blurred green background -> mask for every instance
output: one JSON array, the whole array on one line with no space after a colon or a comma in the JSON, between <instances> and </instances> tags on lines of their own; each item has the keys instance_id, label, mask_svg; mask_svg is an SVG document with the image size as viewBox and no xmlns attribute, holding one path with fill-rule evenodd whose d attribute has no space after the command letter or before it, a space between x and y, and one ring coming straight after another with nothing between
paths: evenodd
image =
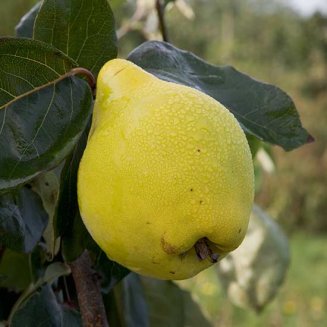
<instances>
[{"instance_id":1,"label":"blurred green background","mask_svg":"<svg viewBox=\"0 0 327 327\"><path fill-rule=\"evenodd\" d=\"M256 0L223 0L218 1L200 0L190 2L195 17L189 20L176 8L167 11L166 17L170 41L178 47L191 51L213 64L228 64L256 78L279 86L293 98L300 114L303 124L314 137L316 142L289 153L273 146L270 151L276 170L262 169L266 166L262 160L257 161L259 188L255 200L282 225L290 240L292 260L290 270L285 283L277 297L259 316L254 313L240 309L230 304L220 289L215 276L210 271L203 275L199 275L192 283L195 293L204 305L207 314L216 321L217 326L327 326L327 238L327 172L327 17L318 12L309 16L302 16L284 5L288 1ZM22 15L37 1L33 0L0 0L0 36L14 35L14 27ZM134 11L135 1L121 1L117 0L112 3L118 27L125 24ZM134 31L124 35L120 41L120 56L124 56L146 38L143 33Z\"/></svg>"}]
</instances>

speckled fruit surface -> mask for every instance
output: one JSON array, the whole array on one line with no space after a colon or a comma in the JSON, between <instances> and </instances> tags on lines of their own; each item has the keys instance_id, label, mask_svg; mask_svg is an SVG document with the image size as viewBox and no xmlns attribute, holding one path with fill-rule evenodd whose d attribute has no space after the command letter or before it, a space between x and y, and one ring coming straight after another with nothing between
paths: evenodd
<instances>
[{"instance_id":1,"label":"speckled fruit surface","mask_svg":"<svg viewBox=\"0 0 327 327\"><path fill-rule=\"evenodd\" d=\"M92 126L87 146L80 164L78 179L78 196L81 215L86 226L93 238L111 259L141 274L163 279L183 279L191 277L214 263L208 258L200 260L193 246L203 238L212 252L220 259L239 246L245 235L253 201L253 167L251 153L245 136L236 119L224 106L205 94L189 87L162 81L126 60L115 59L104 65L98 77L97 93Z\"/></svg>"}]
</instances>

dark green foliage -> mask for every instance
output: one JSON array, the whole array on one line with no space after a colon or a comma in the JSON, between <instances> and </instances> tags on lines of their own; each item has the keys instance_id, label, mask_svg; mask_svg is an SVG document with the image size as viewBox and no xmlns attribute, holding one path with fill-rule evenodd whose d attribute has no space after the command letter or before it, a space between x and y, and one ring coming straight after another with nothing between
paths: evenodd
<instances>
[{"instance_id":1,"label":"dark green foliage","mask_svg":"<svg viewBox=\"0 0 327 327\"><path fill-rule=\"evenodd\" d=\"M73 327L81 326L81 320L78 312L58 304L56 297L50 286L46 284L31 295L31 297L27 299L15 313L12 318L11 322L12 322L11 326L15 326L19 327L24 326L28 327L43 326L66 327Z\"/></svg>"},{"instance_id":2,"label":"dark green foliage","mask_svg":"<svg viewBox=\"0 0 327 327\"><path fill-rule=\"evenodd\" d=\"M40 239L48 221L48 217L47 214L43 208L41 200L36 194L27 187L24 187L14 192L0 195L0 247L5 247L13 250L25 252L31 252Z\"/></svg>"},{"instance_id":3,"label":"dark green foliage","mask_svg":"<svg viewBox=\"0 0 327 327\"><path fill-rule=\"evenodd\" d=\"M54 48L42 42L24 39L0 39L0 62L2 69L0 75L1 86L0 97L0 108L1 134L0 145L1 149L0 166L0 189L6 189L15 187L31 179L41 172L57 165L70 153L79 136L85 127L91 112L92 95L90 89L84 81L75 77L71 77L61 80L66 73L75 66L73 61Z\"/></svg>"},{"instance_id":4,"label":"dark green foliage","mask_svg":"<svg viewBox=\"0 0 327 327\"><path fill-rule=\"evenodd\" d=\"M116 57L117 53L115 26L114 18L110 7L107 1L46 0L44 0L35 20L33 38L39 40L50 43L77 62L79 66L89 69L95 76L105 62Z\"/></svg>"},{"instance_id":5,"label":"dark green foliage","mask_svg":"<svg viewBox=\"0 0 327 327\"><path fill-rule=\"evenodd\" d=\"M14 292L22 291L28 287L33 280L29 267L29 256L28 254L16 252L9 249L5 249L2 254L0 265L0 288L5 288Z\"/></svg>"},{"instance_id":6,"label":"dark green foliage","mask_svg":"<svg viewBox=\"0 0 327 327\"><path fill-rule=\"evenodd\" d=\"M47 84L55 81L74 67L76 67L76 63L70 58L66 56L55 48L44 42L25 39L5 38L0 38L0 64L2 68L0 72L0 105L1 109L16 101L18 97L22 97L27 95L34 90Z\"/></svg>"},{"instance_id":7,"label":"dark green foliage","mask_svg":"<svg viewBox=\"0 0 327 327\"><path fill-rule=\"evenodd\" d=\"M108 306L114 309L109 316L109 321L114 326L146 326L170 326L209 327L211 324L204 315L199 306L192 298L190 293L181 289L178 285L170 281L162 281L140 276L132 272L116 287L112 293L105 297Z\"/></svg>"},{"instance_id":8,"label":"dark green foliage","mask_svg":"<svg viewBox=\"0 0 327 327\"><path fill-rule=\"evenodd\" d=\"M16 27L16 34L18 37L25 38L32 38L33 36L33 31L35 19L40 9L41 5L41 1L40 1L27 13L24 15L19 23Z\"/></svg>"},{"instance_id":9,"label":"dark green foliage","mask_svg":"<svg viewBox=\"0 0 327 327\"><path fill-rule=\"evenodd\" d=\"M2 135L0 142L2 153L0 160L1 171L0 176L0 188L5 189L17 186L31 179L41 172L54 167L60 163L71 151L87 122L90 116L92 98L90 90L84 82L76 77L72 77L51 85L16 101L0 111L0 119L2 123Z\"/></svg>"}]
</instances>

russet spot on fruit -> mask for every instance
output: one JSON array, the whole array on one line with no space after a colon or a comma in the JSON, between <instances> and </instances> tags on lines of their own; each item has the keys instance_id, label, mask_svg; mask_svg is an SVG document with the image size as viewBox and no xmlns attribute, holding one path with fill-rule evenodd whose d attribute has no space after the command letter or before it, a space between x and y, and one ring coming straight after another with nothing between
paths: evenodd
<instances>
[{"instance_id":1,"label":"russet spot on fruit","mask_svg":"<svg viewBox=\"0 0 327 327\"><path fill-rule=\"evenodd\" d=\"M98 77L96 98L92 126L87 145L80 164L78 176L78 197L81 215L86 226L93 238L111 259L141 274L162 279L185 279L193 276L222 258L229 252L238 247L245 235L253 202L254 184L253 167L251 153L245 136L235 117L221 104L205 94L189 87L160 80L128 61L116 58L105 64Z\"/></svg>"}]
</instances>

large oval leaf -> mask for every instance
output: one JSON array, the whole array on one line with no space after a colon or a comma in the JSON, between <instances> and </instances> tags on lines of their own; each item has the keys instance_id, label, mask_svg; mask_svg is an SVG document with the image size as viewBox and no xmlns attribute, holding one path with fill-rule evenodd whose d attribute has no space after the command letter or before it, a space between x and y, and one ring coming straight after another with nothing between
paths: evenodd
<instances>
[{"instance_id":1,"label":"large oval leaf","mask_svg":"<svg viewBox=\"0 0 327 327\"><path fill-rule=\"evenodd\" d=\"M61 165L53 170L47 172L39 175L29 183L31 186L33 191L39 195L42 201L44 209L45 209L48 215L49 219L46 229L44 230L43 237L46 247L48 255L52 259L59 250L60 243L60 239L56 236L53 228L55 217L55 211L57 206L58 200L59 186L59 179L58 175L60 172Z\"/></svg>"},{"instance_id":2,"label":"large oval leaf","mask_svg":"<svg viewBox=\"0 0 327 327\"><path fill-rule=\"evenodd\" d=\"M78 65L58 50L43 42L25 39L5 38L0 38L0 110L32 92L37 88L53 82Z\"/></svg>"},{"instance_id":3,"label":"large oval leaf","mask_svg":"<svg viewBox=\"0 0 327 327\"><path fill-rule=\"evenodd\" d=\"M9 189L24 183L40 173L57 165L70 153L89 120L92 107L92 93L86 82L76 77L63 78L76 64L58 50L42 42L24 39L0 39L0 106L0 189Z\"/></svg>"},{"instance_id":4,"label":"large oval leaf","mask_svg":"<svg viewBox=\"0 0 327 327\"><path fill-rule=\"evenodd\" d=\"M18 24L15 29L16 30L16 34L18 37L31 38L33 37L34 22L41 6L42 2L40 1L29 11L23 16Z\"/></svg>"},{"instance_id":5,"label":"large oval leaf","mask_svg":"<svg viewBox=\"0 0 327 327\"><path fill-rule=\"evenodd\" d=\"M40 239L48 221L48 217L42 205L41 200L38 195L26 187L24 187L16 192L0 195L0 246L4 246L16 251L27 252L31 252Z\"/></svg>"},{"instance_id":6,"label":"large oval leaf","mask_svg":"<svg viewBox=\"0 0 327 327\"><path fill-rule=\"evenodd\" d=\"M74 0L44 0L35 20L33 38L39 40L50 43L76 61L79 65L88 69L96 75L105 62L116 57L117 53L116 39L114 18L109 4L107 0L90 0L86 1Z\"/></svg>"},{"instance_id":7,"label":"large oval leaf","mask_svg":"<svg viewBox=\"0 0 327 327\"><path fill-rule=\"evenodd\" d=\"M16 252L11 250L7 248L1 256L0 267L0 288L7 288L13 290L17 292L22 291L32 282L32 277L30 273L30 262L28 254Z\"/></svg>"},{"instance_id":8,"label":"large oval leaf","mask_svg":"<svg viewBox=\"0 0 327 327\"><path fill-rule=\"evenodd\" d=\"M38 290L25 301L11 317L11 326L17 326L33 327L37 326L70 327L77 327L81 326L81 319L79 313L74 310L59 304L54 293L49 285L47 283Z\"/></svg>"},{"instance_id":9,"label":"large oval leaf","mask_svg":"<svg viewBox=\"0 0 327 327\"><path fill-rule=\"evenodd\" d=\"M209 64L191 53L179 49L167 43L156 41L150 41L143 44L130 53L128 59L149 72L164 80L182 84L195 88L211 96L223 104L232 112L246 132L270 143L280 145L286 150L291 150L304 144L312 139L303 128L293 101L287 94L277 87L256 80L238 71L230 66L214 66Z\"/></svg>"},{"instance_id":10,"label":"large oval leaf","mask_svg":"<svg viewBox=\"0 0 327 327\"><path fill-rule=\"evenodd\" d=\"M167 326L196 327L198 326L205 327L213 326L206 318L200 307L192 298L191 293L183 290L177 285L170 281L164 281L143 277L141 279L143 288L148 305L150 326L162 327Z\"/></svg>"}]
</instances>

